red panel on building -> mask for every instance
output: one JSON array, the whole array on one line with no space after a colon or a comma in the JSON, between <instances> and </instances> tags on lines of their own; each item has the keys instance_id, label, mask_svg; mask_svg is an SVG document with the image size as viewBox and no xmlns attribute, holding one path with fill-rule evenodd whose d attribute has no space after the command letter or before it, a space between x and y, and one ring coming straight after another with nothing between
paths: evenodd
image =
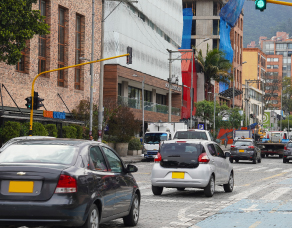
<instances>
[{"instance_id":1,"label":"red panel on building","mask_svg":"<svg viewBox=\"0 0 292 228\"><path fill-rule=\"evenodd\" d=\"M190 91L191 83L191 68L192 70L191 63L192 54L191 52L187 53L181 52L182 56L181 58L184 59L189 59L187 60L182 60L181 66L182 72L182 81L183 85L188 86L182 88L183 90L183 104L181 110L181 119L185 118L186 119L190 118L191 102L191 95ZM193 92L194 90L193 98L193 102L197 102L197 81L198 75L197 77L195 62L195 57L193 60ZM194 116L195 112L195 108L193 104L193 111L192 113ZM189 50L180 50L183 51L191 51L191 49Z\"/></svg>"}]
</instances>

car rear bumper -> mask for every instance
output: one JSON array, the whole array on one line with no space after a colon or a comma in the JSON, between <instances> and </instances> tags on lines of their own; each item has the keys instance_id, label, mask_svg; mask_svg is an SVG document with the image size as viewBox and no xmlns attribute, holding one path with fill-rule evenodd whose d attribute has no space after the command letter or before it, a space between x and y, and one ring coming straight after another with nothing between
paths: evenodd
<instances>
[{"instance_id":1,"label":"car rear bumper","mask_svg":"<svg viewBox=\"0 0 292 228\"><path fill-rule=\"evenodd\" d=\"M231 159L235 159L246 160L252 160L254 157L255 156L254 153L232 153L230 156Z\"/></svg>"},{"instance_id":2,"label":"car rear bumper","mask_svg":"<svg viewBox=\"0 0 292 228\"><path fill-rule=\"evenodd\" d=\"M66 198L63 196L54 195L50 200L46 201L6 201L0 200L0 225L39 226L50 226L54 225L63 226L79 226L83 225L85 221L84 217L86 209L86 204L81 204L76 200L72 198Z\"/></svg>"},{"instance_id":3,"label":"car rear bumper","mask_svg":"<svg viewBox=\"0 0 292 228\"><path fill-rule=\"evenodd\" d=\"M171 187L176 188L180 187L199 188L203 188L207 186L209 182L212 171L208 165L199 165L199 167L192 169L184 169L182 168L178 169L164 168L160 166L160 164L156 163L158 164L154 164L151 175L151 182L153 186L166 187ZM172 173L174 172L180 172L184 173L184 178L182 179L173 179L172 177Z\"/></svg>"},{"instance_id":4,"label":"car rear bumper","mask_svg":"<svg viewBox=\"0 0 292 228\"><path fill-rule=\"evenodd\" d=\"M145 155L144 153L144 158L153 158L157 155L158 151L147 151Z\"/></svg>"}]
</instances>

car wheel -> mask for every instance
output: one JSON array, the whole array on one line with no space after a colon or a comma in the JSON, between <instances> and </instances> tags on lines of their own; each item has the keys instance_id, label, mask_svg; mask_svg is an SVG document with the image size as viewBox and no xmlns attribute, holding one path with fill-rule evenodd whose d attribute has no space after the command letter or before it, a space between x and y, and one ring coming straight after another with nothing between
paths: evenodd
<instances>
[{"instance_id":1,"label":"car wheel","mask_svg":"<svg viewBox=\"0 0 292 228\"><path fill-rule=\"evenodd\" d=\"M93 204L90 208L89 211L88 217L85 223L82 227L83 228L99 228L99 212L97 206Z\"/></svg>"},{"instance_id":2,"label":"car wheel","mask_svg":"<svg viewBox=\"0 0 292 228\"><path fill-rule=\"evenodd\" d=\"M212 197L214 195L215 189L215 182L213 174L210 178L208 185L204 188L204 193L206 197Z\"/></svg>"},{"instance_id":3,"label":"car wheel","mask_svg":"<svg viewBox=\"0 0 292 228\"><path fill-rule=\"evenodd\" d=\"M178 191L184 191L186 189L184 188L177 188Z\"/></svg>"},{"instance_id":4,"label":"car wheel","mask_svg":"<svg viewBox=\"0 0 292 228\"><path fill-rule=\"evenodd\" d=\"M261 154L261 158L265 158L265 154Z\"/></svg>"},{"instance_id":5,"label":"car wheel","mask_svg":"<svg viewBox=\"0 0 292 228\"><path fill-rule=\"evenodd\" d=\"M258 163L261 163L261 157L258 158Z\"/></svg>"},{"instance_id":6,"label":"car wheel","mask_svg":"<svg viewBox=\"0 0 292 228\"><path fill-rule=\"evenodd\" d=\"M229 159L231 164L232 162L233 164L233 159L232 158Z\"/></svg>"},{"instance_id":7,"label":"car wheel","mask_svg":"<svg viewBox=\"0 0 292 228\"><path fill-rule=\"evenodd\" d=\"M256 164L257 163L257 159L256 156L253 160L253 164Z\"/></svg>"},{"instance_id":8,"label":"car wheel","mask_svg":"<svg viewBox=\"0 0 292 228\"><path fill-rule=\"evenodd\" d=\"M287 159L285 158L283 158L283 163L286 163L287 161Z\"/></svg>"},{"instance_id":9,"label":"car wheel","mask_svg":"<svg viewBox=\"0 0 292 228\"><path fill-rule=\"evenodd\" d=\"M234 187L234 182L233 173L230 173L230 175L228 183L223 185L224 191L227 192L232 192Z\"/></svg>"},{"instance_id":10,"label":"car wheel","mask_svg":"<svg viewBox=\"0 0 292 228\"><path fill-rule=\"evenodd\" d=\"M283 158L283 154L282 156L280 153L279 158Z\"/></svg>"},{"instance_id":11,"label":"car wheel","mask_svg":"<svg viewBox=\"0 0 292 228\"><path fill-rule=\"evenodd\" d=\"M236 163L240 162L239 161L239 159L235 159Z\"/></svg>"},{"instance_id":12,"label":"car wheel","mask_svg":"<svg viewBox=\"0 0 292 228\"><path fill-rule=\"evenodd\" d=\"M154 195L161 195L163 191L163 187L153 186L152 184L152 191Z\"/></svg>"},{"instance_id":13,"label":"car wheel","mask_svg":"<svg viewBox=\"0 0 292 228\"><path fill-rule=\"evenodd\" d=\"M124 224L126 226L136 226L138 222L139 218L140 208L140 203L139 198L137 194L135 194L134 197L133 201L129 215L123 218Z\"/></svg>"}]
</instances>

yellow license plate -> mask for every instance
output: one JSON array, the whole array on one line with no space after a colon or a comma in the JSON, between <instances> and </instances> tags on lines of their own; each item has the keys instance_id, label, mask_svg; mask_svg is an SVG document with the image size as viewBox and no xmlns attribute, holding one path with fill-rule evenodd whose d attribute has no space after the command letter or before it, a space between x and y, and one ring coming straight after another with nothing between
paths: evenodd
<instances>
[{"instance_id":1,"label":"yellow license plate","mask_svg":"<svg viewBox=\"0 0 292 228\"><path fill-rule=\"evenodd\" d=\"M32 181L10 181L9 186L8 192L13 193L33 193L34 182Z\"/></svg>"},{"instance_id":2,"label":"yellow license plate","mask_svg":"<svg viewBox=\"0 0 292 228\"><path fill-rule=\"evenodd\" d=\"M244 150L239 150L239 152L244 152Z\"/></svg>"},{"instance_id":3,"label":"yellow license plate","mask_svg":"<svg viewBox=\"0 0 292 228\"><path fill-rule=\"evenodd\" d=\"M184 179L185 173L183 172L172 172L172 179Z\"/></svg>"}]
</instances>

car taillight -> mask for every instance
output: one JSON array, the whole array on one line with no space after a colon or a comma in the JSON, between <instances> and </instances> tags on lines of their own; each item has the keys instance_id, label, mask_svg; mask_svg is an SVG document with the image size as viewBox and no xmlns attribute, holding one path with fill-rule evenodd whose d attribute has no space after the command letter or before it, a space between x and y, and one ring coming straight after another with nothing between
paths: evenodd
<instances>
[{"instance_id":1,"label":"car taillight","mask_svg":"<svg viewBox=\"0 0 292 228\"><path fill-rule=\"evenodd\" d=\"M160 162L162 159L161 154L158 152L156 156L154 158L154 162Z\"/></svg>"},{"instance_id":2,"label":"car taillight","mask_svg":"<svg viewBox=\"0 0 292 228\"><path fill-rule=\"evenodd\" d=\"M285 145L284 150L287 150L287 147Z\"/></svg>"},{"instance_id":3,"label":"car taillight","mask_svg":"<svg viewBox=\"0 0 292 228\"><path fill-rule=\"evenodd\" d=\"M72 177L68 175L62 175L64 174L60 175L58 183L56 188L55 193L72 193L77 192L77 185L76 180Z\"/></svg>"},{"instance_id":4,"label":"car taillight","mask_svg":"<svg viewBox=\"0 0 292 228\"><path fill-rule=\"evenodd\" d=\"M235 145L231 145L231 148L235 148Z\"/></svg>"},{"instance_id":5,"label":"car taillight","mask_svg":"<svg viewBox=\"0 0 292 228\"><path fill-rule=\"evenodd\" d=\"M176 141L176 143L186 143L186 141Z\"/></svg>"},{"instance_id":6,"label":"car taillight","mask_svg":"<svg viewBox=\"0 0 292 228\"><path fill-rule=\"evenodd\" d=\"M202 153L198 158L198 162L201 163L208 163L210 160L206 153Z\"/></svg>"},{"instance_id":7,"label":"car taillight","mask_svg":"<svg viewBox=\"0 0 292 228\"><path fill-rule=\"evenodd\" d=\"M254 146L248 146L249 149L254 149Z\"/></svg>"}]
</instances>

